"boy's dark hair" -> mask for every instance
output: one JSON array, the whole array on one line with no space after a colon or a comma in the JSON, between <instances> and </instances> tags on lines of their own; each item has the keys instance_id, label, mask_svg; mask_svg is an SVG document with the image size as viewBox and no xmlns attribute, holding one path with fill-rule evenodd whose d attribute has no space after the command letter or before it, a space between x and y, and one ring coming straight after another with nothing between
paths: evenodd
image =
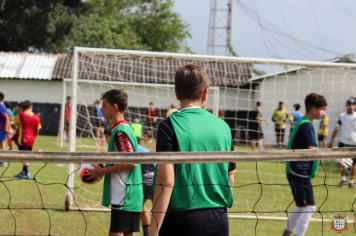
<instances>
[{"instance_id":1,"label":"boy's dark hair","mask_svg":"<svg viewBox=\"0 0 356 236\"><path fill-rule=\"evenodd\" d=\"M321 95L314 93L310 93L310 94L306 96L305 100L306 112L308 112L314 107L316 107L318 109L322 107L326 107L327 105L326 99L325 99L323 95Z\"/></svg>"},{"instance_id":2,"label":"boy's dark hair","mask_svg":"<svg viewBox=\"0 0 356 236\"><path fill-rule=\"evenodd\" d=\"M300 104L296 103L295 105L294 103L294 107L296 111L299 111L300 107Z\"/></svg>"},{"instance_id":3,"label":"boy's dark hair","mask_svg":"<svg viewBox=\"0 0 356 236\"><path fill-rule=\"evenodd\" d=\"M175 90L177 94L180 99L192 99L199 100L202 95L205 89L209 88L211 84L208 76L205 70L199 66L193 64L189 64L180 67L177 71L175 75Z\"/></svg>"},{"instance_id":4,"label":"boy's dark hair","mask_svg":"<svg viewBox=\"0 0 356 236\"><path fill-rule=\"evenodd\" d=\"M149 105L154 105L154 103L152 102L150 102Z\"/></svg>"},{"instance_id":5,"label":"boy's dark hair","mask_svg":"<svg viewBox=\"0 0 356 236\"><path fill-rule=\"evenodd\" d=\"M284 104L284 102L282 101L280 101L279 104L280 105Z\"/></svg>"},{"instance_id":6,"label":"boy's dark hair","mask_svg":"<svg viewBox=\"0 0 356 236\"><path fill-rule=\"evenodd\" d=\"M31 101L27 100L26 99L23 103L22 101L22 107L25 111L26 110L32 106L33 105Z\"/></svg>"},{"instance_id":7,"label":"boy's dark hair","mask_svg":"<svg viewBox=\"0 0 356 236\"><path fill-rule=\"evenodd\" d=\"M262 106L261 105L261 101L257 101L256 103L256 107Z\"/></svg>"},{"instance_id":8,"label":"boy's dark hair","mask_svg":"<svg viewBox=\"0 0 356 236\"><path fill-rule=\"evenodd\" d=\"M67 96L67 100L70 99L72 98L69 96Z\"/></svg>"},{"instance_id":9,"label":"boy's dark hair","mask_svg":"<svg viewBox=\"0 0 356 236\"><path fill-rule=\"evenodd\" d=\"M4 95L1 91L0 93L0 100L3 101L5 96Z\"/></svg>"},{"instance_id":10,"label":"boy's dark hair","mask_svg":"<svg viewBox=\"0 0 356 236\"><path fill-rule=\"evenodd\" d=\"M23 102L20 102L18 105L18 107L23 108Z\"/></svg>"},{"instance_id":11,"label":"boy's dark hair","mask_svg":"<svg viewBox=\"0 0 356 236\"><path fill-rule=\"evenodd\" d=\"M4 102L4 103L7 109L10 109L11 107L11 103L7 101Z\"/></svg>"},{"instance_id":12,"label":"boy's dark hair","mask_svg":"<svg viewBox=\"0 0 356 236\"><path fill-rule=\"evenodd\" d=\"M127 95L124 91L123 89L113 89L108 91L103 94L101 99L103 100L105 99L112 105L116 104L119 108L119 110L122 114L124 112L126 108L128 103L128 99Z\"/></svg>"},{"instance_id":13,"label":"boy's dark hair","mask_svg":"<svg viewBox=\"0 0 356 236\"><path fill-rule=\"evenodd\" d=\"M105 127L104 131L104 135L108 135L111 136L111 127Z\"/></svg>"}]
</instances>

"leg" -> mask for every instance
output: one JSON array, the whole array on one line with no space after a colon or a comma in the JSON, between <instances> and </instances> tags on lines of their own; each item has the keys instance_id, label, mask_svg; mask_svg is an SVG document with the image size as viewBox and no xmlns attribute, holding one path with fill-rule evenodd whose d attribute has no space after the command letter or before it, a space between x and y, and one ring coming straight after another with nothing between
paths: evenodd
<instances>
[{"instance_id":1,"label":"leg","mask_svg":"<svg viewBox=\"0 0 356 236\"><path fill-rule=\"evenodd\" d=\"M296 229L297 222L299 218L303 211L303 208L301 207L296 206L289 216L285 230L282 236L290 236L293 231L294 233L295 227Z\"/></svg>"},{"instance_id":2,"label":"leg","mask_svg":"<svg viewBox=\"0 0 356 236\"><path fill-rule=\"evenodd\" d=\"M316 209L315 205L306 205L303 207L303 212L300 216L297 222L295 233L294 235L297 236L303 236L306 232L308 228L309 222Z\"/></svg>"},{"instance_id":3,"label":"leg","mask_svg":"<svg viewBox=\"0 0 356 236\"><path fill-rule=\"evenodd\" d=\"M251 149L254 150L255 150L256 144L256 139L252 139L251 142Z\"/></svg>"},{"instance_id":4,"label":"leg","mask_svg":"<svg viewBox=\"0 0 356 236\"><path fill-rule=\"evenodd\" d=\"M150 219L148 209L146 207L147 198L143 198L143 203L142 212L140 214L140 218L143 230L143 235L145 236L149 236L149 232L150 228L149 229L150 223Z\"/></svg>"},{"instance_id":5,"label":"leg","mask_svg":"<svg viewBox=\"0 0 356 236\"><path fill-rule=\"evenodd\" d=\"M280 137L278 133L277 135L276 141L277 145L277 151L279 149L280 145Z\"/></svg>"},{"instance_id":6,"label":"leg","mask_svg":"<svg viewBox=\"0 0 356 236\"><path fill-rule=\"evenodd\" d=\"M0 146L1 150L6 150L6 145L5 140L4 142L0 142Z\"/></svg>"},{"instance_id":7,"label":"leg","mask_svg":"<svg viewBox=\"0 0 356 236\"><path fill-rule=\"evenodd\" d=\"M109 236L124 236L124 233L120 233L122 232L119 233L115 233L109 232Z\"/></svg>"},{"instance_id":8,"label":"leg","mask_svg":"<svg viewBox=\"0 0 356 236\"><path fill-rule=\"evenodd\" d=\"M283 148L284 138L284 134L282 134L280 138L281 139L280 146L281 150Z\"/></svg>"},{"instance_id":9,"label":"leg","mask_svg":"<svg viewBox=\"0 0 356 236\"><path fill-rule=\"evenodd\" d=\"M350 177L349 175L350 180L353 180L355 175L356 169L355 164L354 162L351 166L350 173Z\"/></svg>"},{"instance_id":10,"label":"leg","mask_svg":"<svg viewBox=\"0 0 356 236\"><path fill-rule=\"evenodd\" d=\"M263 140L261 137L258 141L258 148L261 152L263 145Z\"/></svg>"}]
</instances>

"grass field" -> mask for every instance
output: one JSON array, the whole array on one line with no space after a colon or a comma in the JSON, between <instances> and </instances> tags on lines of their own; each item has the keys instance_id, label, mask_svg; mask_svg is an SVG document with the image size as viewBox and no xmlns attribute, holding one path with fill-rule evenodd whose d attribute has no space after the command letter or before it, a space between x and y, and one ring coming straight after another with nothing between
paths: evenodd
<instances>
[{"instance_id":1,"label":"grass field","mask_svg":"<svg viewBox=\"0 0 356 236\"><path fill-rule=\"evenodd\" d=\"M110 223L110 212L64 212L64 204L66 192L67 165L46 164L31 164L31 176L36 178L37 183L32 180L17 180L12 177L22 169L22 163L12 163L4 174L5 168L0 169L2 176L0 187L0 235L49 235L49 230L51 235L84 235L86 229L86 235L107 235ZM234 192L235 198L233 207L229 210L229 214L240 215L248 215L253 216L252 210L257 212L258 216L286 216L284 211L291 204L287 211L292 211L295 207L285 175L285 163L258 163L257 167L258 179L256 172L256 163L238 163L235 178L235 185ZM350 230L343 232L347 235L353 232L353 216L351 212L356 195L356 190L346 189L339 189L332 185L337 185L339 181L339 174L334 162L327 161L322 163L326 171L320 166L317 177L313 181L315 198L317 209L322 205L321 210L325 218L330 219L333 215L340 214L347 216ZM98 204L101 197L101 184L90 186L83 186L74 190L77 201L81 204ZM230 219L230 235L255 235L256 220ZM257 226L257 235L281 235L287 221L259 220ZM53 151L66 151L68 148L59 148L56 144L57 137L39 136L35 143L34 150ZM322 228L321 222L311 222L306 235L322 235L323 228L323 235L335 235L335 231L330 230L331 222L325 222ZM95 151L95 149L79 148L76 151ZM235 150L245 150L250 148L244 147L236 147ZM150 149L154 149L154 143L145 145ZM315 213L314 218L321 218L320 213ZM325 187L324 183L325 171L327 175ZM11 198L11 205L7 204ZM78 180L75 186L79 187ZM134 235L143 235L139 233Z\"/></svg>"}]
</instances>

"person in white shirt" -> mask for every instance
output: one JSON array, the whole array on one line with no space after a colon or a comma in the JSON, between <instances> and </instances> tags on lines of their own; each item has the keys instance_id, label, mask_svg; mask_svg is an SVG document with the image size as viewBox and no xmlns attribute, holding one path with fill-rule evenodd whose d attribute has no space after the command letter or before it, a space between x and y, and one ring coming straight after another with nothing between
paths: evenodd
<instances>
[{"instance_id":1,"label":"person in white shirt","mask_svg":"<svg viewBox=\"0 0 356 236\"><path fill-rule=\"evenodd\" d=\"M349 99L346 103L346 109L347 111L343 113L339 116L329 144L329 148L333 148L333 142L339 132L339 141L338 148L347 147L356 147L356 124L355 99ZM345 168L342 164L338 163L339 168L341 176L341 181L338 187L341 188L347 185L345 172ZM355 188L354 185L355 168L356 158L353 158L353 162L350 171L350 175L349 188Z\"/></svg>"}]
</instances>

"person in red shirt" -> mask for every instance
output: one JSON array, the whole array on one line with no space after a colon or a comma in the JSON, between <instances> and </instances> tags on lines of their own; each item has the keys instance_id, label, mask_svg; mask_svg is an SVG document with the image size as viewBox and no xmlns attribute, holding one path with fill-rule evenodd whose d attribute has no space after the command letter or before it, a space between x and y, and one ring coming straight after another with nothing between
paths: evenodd
<instances>
[{"instance_id":1,"label":"person in red shirt","mask_svg":"<svg viewBox=\"0 0 356 236\"><path fill-rule=\"evenodd\" d=\"M15 123L19 123L18 137L17 135L19 150L22 151L31 151L35 141L35 139L38 134L41 127L40 122L40 118L36 114L32 112L33 107L32 102L27 100L22 103L23 112L19 112L18 119L15 119ZM23 171L13 177L23 179L31 179L30 171L29 167L29 163L23 163Z\"/></svg>"},{"instance_id":2,"label":"person in red shirt","mask_svg":"<svg viewBox=\"0 0 356 236\"><path fill-rule=\"evenodd\" d=\"M64 126L63 137L64 141L68 141L69 133L70 120L71 110L71 98L69 95L67 98L67 103L65 105L64 122Z\"/></svg>"},{"instance_id":3,"label":"person in red shirt","mask_svg":"<svg viewBox=\"0 0 356 236\"><path fill-rule=\"evenodd\" d=\"M150 131L151 129L151 134L154 139L155 135L155 131L157 120L157 110L154 106L153 102L151 102L149 103L149 107L146 111L147 117L147 128L148 126Z\"/></svg>"}]
</instances>

